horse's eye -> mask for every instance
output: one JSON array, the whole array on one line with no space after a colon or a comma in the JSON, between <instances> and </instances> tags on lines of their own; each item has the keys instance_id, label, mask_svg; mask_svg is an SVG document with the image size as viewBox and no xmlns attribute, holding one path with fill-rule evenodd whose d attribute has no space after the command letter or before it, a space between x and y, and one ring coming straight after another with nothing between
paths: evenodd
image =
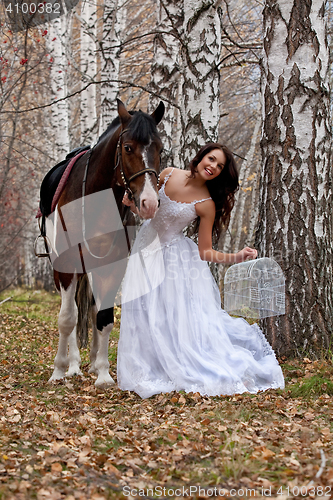
<instances>
[{"instance_id":1,"label":"horse's eye","mask_svg":"<svg viewBox=\"0 0 333 500\"><path fill-rule=\"evenodd\" d=\"M132 151L132 150L130 146L128 145L124 145L124 148L127 153L133 152Z\"/></svg>"}]
</instances>

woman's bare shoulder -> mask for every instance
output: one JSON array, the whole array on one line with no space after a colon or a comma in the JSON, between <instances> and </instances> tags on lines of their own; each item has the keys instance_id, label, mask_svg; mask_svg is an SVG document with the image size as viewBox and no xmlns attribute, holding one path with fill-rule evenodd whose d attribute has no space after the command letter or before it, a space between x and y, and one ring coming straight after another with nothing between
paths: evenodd
<instances>
[{"instance_id":1,"label":"woman's bare shoulder","mask_svg":"<svg viewBox=\"0 0 333 500\"><path fill-rule=\"evenodd\" d=\"M211 218L213 215L213 219L215 217L215 213L216 209L215 203L212 199L208 199L199 203L196 203L195 208L196 212L199 217L206 217Z\"/></svg>"},{"instance_id":2,"label":"woman's bare shoulder","mask_svg":"<svg viewBox=\"0 0 333 500\"><path fill-rule=\"evenodd\" d=\"M173 167L168 167L163 170L162 171L160 175L161 178L164 177L170 173L171 173L171 172L173 169Z\"/></svg>"},{"instance_id":3,"label":"woman's bare shoulder","mask_svg":"<svg viewBox=\"0 0 333 500\"><path fill-rule=\"evenodd\" d=\"M160 189L163 185L165 181L166 176L172 171L172 168L168 167L169 168L165 168L160 174L159 177L159 181L158 188Z\"/></svg>"},{"instance_id":4,"label":"woman's bare shoulder","mask_svg":"<svg viewBox=\"0 0 333 500\"><path fill-rule=\"evenodd\" d=\"M166 176L170 174L172 172L173 168L171 167L166 167L160 174L160 178L159 176L160 182L159 181L160 188L164 182Z\"/></svg>"}]
</instances>

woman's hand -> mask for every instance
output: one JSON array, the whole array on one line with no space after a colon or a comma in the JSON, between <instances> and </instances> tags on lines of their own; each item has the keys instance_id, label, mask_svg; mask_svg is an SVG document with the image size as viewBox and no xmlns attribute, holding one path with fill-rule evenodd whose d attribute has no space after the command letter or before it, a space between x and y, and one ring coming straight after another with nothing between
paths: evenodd
<instances>
[{"instance_id":1,"label":"woman's hand","mask_svg":"<svg viewBox=\"0 0 333 500\"><path fill-rule=\"evenodd\" d=\"M122 202L124 205L130 207L131 211L136 214L138 214L138 210L136 206L134 201L129 199L129 197L127 191L126 191L123 197Z\"/></svg>"},{"instance_id":2,"label":"woman's hand","mask_svg":"<svg viewBox=\"0 0 333 500\"><path fill-rule=\"evenodd\" d=\"M245 248L238 252L235 256L235 263L239 263L243 262L247 260L251 260L256 258L257 256L257 250L249 247L245 247Z\"/></svg>"}]
</instances>

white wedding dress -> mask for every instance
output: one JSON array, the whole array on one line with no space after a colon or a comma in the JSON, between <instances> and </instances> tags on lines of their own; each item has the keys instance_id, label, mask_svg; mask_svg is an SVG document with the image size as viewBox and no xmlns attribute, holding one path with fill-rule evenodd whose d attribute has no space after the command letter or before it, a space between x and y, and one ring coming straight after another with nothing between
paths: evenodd
<instances>
[{"instance_id":1,"label":"white wedding dress","mask_svg":"<svg viewBox=\"0 0 333 500\"><path fill-rule=\"evenodd\" d=\"M195 204L205 200L183 203L172 200L165 194L165 187L171 171L160 191L160 207L154 219L144 222L135 241L123 283L120 337L118 347L118 384L121 389L135 391L144 399L158 393L183 390L187 392L198 392L203 395L227 395L246 392L254 393L271 388L284 388L283 374L272 349L257 324L251 326L243 319L231 318L221 307L219 290L206 262L200 259L197 245L183 234L183 229L196 218Z\"/></svg>"}]
</instances>

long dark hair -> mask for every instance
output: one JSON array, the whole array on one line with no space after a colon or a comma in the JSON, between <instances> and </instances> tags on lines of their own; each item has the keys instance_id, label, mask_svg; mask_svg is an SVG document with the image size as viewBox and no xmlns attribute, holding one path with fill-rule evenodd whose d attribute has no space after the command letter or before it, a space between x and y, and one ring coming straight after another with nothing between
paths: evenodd
<instances>
[{"instance_id":1,"label":"long dark hair","mask_svg":"<svg viewBox=\"0 0 333 500\"><path fill-rule=\"evenodd\" d=\"M219 149L225 154L226 160L224 167L220 174L213 179L206 182L207 187L216 207L216 211L213 229L213 237L215 242L217 242L223 227L227 228L230 220L230 216L235 200L235 194L239 187L238 176L238 172L235 160L231 151L224 145L217 143L208 143L200 149L190 163L188 167L191 171L190 177L194 179L197 166L205 156L215 149ZM193 231L197 232L199 224Z\"/></svg>"}]
</instances>

